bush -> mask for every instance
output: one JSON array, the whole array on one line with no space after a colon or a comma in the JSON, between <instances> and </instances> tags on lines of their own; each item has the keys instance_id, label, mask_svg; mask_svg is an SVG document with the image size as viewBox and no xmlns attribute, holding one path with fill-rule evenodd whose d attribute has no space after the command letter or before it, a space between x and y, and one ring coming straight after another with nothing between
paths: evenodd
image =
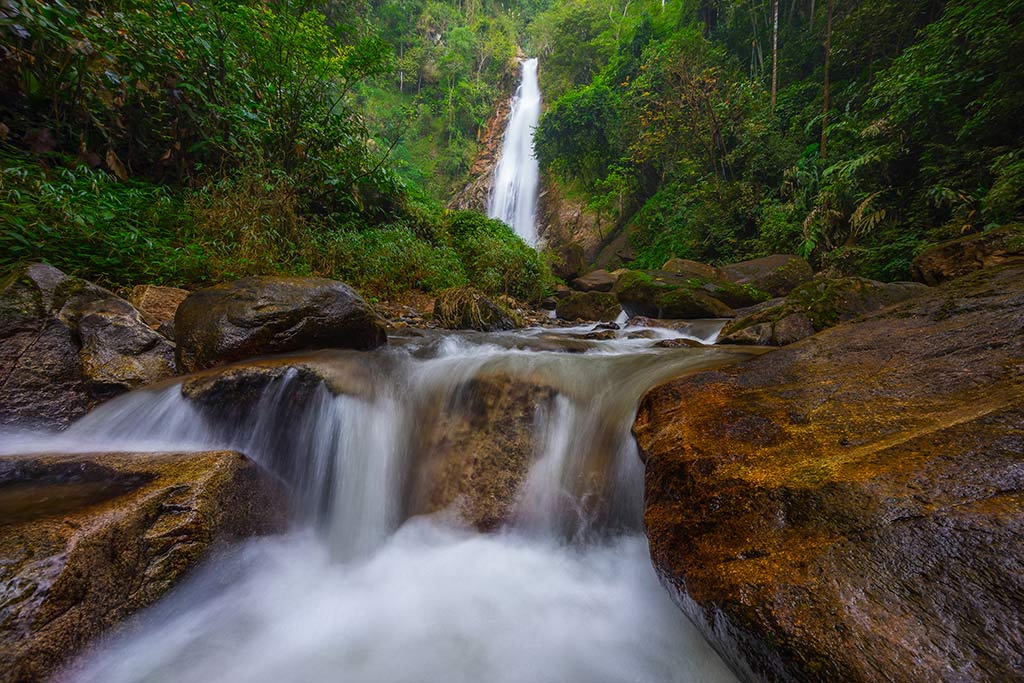
<instances>
[{"instance_id":1,"label":"bush","mask_svg":"<svg viewBox=\"0 0 1024 683\"><path fill-rule=\"evenodd\" d=\"M545 295L545 291L553 287L553 278L548 265L540 254L524 242L506 224L472 211L454 211L447 214L445 222L452 241L452 245L462 261L468 281L488 295L506 294L524 301L536 302Z\"/></svg>"},{"instance_id":2,"label":"bush","mask_svg":"<svg viewBox=\"0 0 1024 683\"><path fill-rule=\"evenodd\" d=\"M20 261L42 260L78 276L112 286L143 282L173 284L204 282L210 277L210 265L202 248L182 240L183 203L179 197L163 188L142 182L120 181L106 173L83 166L48 168L4 150L0 155L0 221L4 226L0 234L0 266L9 266Z\"/></svg>"}]
</instances>

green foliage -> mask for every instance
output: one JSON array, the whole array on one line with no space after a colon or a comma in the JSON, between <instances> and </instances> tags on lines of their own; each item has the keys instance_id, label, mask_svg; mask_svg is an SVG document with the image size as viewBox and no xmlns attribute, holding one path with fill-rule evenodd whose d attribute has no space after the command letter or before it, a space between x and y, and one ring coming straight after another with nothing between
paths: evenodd
<instances>
[{"instance_id":1,"label":"green foliage","mask_svg":"<svg viewBox=\"0 0 1024 683\"><path fill-rule=\"evenodd\" d=\"M523 301L536 302L553 286L553 279L548 266L541 255L524 242L505 224L472 211L452 211L447 214L445 222L451 236L452 245L466 266L466 275L473 286L488 294L506 294Z\"/></svg>"}]
</instances>

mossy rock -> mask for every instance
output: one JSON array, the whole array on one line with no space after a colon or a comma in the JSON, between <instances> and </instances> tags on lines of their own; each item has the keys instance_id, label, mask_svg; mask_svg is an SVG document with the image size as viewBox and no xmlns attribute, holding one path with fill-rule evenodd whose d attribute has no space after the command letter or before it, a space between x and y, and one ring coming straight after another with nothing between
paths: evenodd
<instances>
[{"instance_id":1,"label":"mossy rock","mask_svg":"<svg viewBox=\"0 0 1024 683\"><path fill-rule=\"evenodd\" d=\"M481 331L495 331L516 329L517 325L513 315L505 307L489 298L480 291L472 287L458 287L444 290L437 295L434 303L433 316L436 323L445 329L469 329Z\"/></svg>"},{"instance_id":2,"label":"mossy rock","mask_svg":"<svg viewBox=\"0 0 1024 683\"><path fill-rule=\"evenodd\" d=\"M587 292L574 292L557 302L556 312L558 317L567 320L610 321L616 319L622 310L616 295L609 292L589 291Z\"/></svg>"},{"instance_id":3,"label":"mossy rock","mask_svg":"<svg viewBox=\"0 0 1024 683\"><path fill-rule=\"evenodd\" d=\"M805 259L791 254L775 254L769 256L753 259L724 266L721 270L722 278L740 285L747 285L768 293L774 297L785 296L795 288L808 281L813 277L813 271Z\"/></svg>"},{"instance_id":4,"label":"mossy rock","mask_svg":"<svg viewBox=\"0 0 1024 683\"><path fill-rule=\"evenodd\" d=\"M683 319L733 317L733 308L719 297L729 298L736 306L741 301L753 303L766 300L767 296L724 282L699 278L687 278L674 273L659 271L633 271L622 273L613 290L621 306L630 317L637 316Z\"/></svg>"},{"instance_id":5,"label":"mossy rock","mask_svg":"<svg viewBox=\"0 0 1024 683\"><path fill-rule=\"evenodd\" d=\"M1024 260L1024 223L1014 223L940 244L925 250L914 259L911 270L915 280L933 286L943 282L961 277L980 269L992 267L1015 261Z\"/></svg>"}]
</instances>

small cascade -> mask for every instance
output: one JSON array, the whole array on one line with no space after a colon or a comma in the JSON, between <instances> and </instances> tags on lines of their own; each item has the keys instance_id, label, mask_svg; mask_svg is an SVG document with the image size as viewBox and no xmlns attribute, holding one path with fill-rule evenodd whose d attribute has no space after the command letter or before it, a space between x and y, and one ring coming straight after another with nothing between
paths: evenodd
<instances>
[{"instance_id":1,"label":"small cascade","mask_svg":"<svg viewBox=\"0 0 1024 683\"><path fill-rule=\"evenodd\" d=\"M535 245L537 240L536 225L536 212L538 196L539 166L533 149L533 136L541 111L541 96L538 80L538 59L532 58L524 61L522 65L522 81L515 94L504 138L499 161L496 167L488 211L488 216L501 220L514 229L517 234L530 245Z\"/></svg>"},{"instance_id":2,"label":"small cascade","mask_svg":"<svg viewBox=\"0 0 1024 683\"><path fill-rule=\"evenodd\" d=\"M221 681L336 680L368 681L690 681L730 683L736 680L656 583L646 552L641 525L643 470L630 429L640 397L650 387L680 373L720 364L732 351L721 348L657 350L650 339L601 340L583 354L531 349L533 331L501 334L454 334L410 339L374 352L321 352L308 357L342 375L358 366L361 390L346 394L290 369L268 383L258 395L239 404L188 398L181 382L130 393L105 404L60 434L3 435L0 452L63 451L155 451L233 449L244 452L290 485L296 510L294 530L281 537L254 540L210 563L189 582L79 664L71 681L217 680ZM418 516L410 507L424 466L422 448L444 406L478 406L474 381L499 376L553 391L553 398L524 411L532 419L532 461L519 484L513 509L498 534L474 534L444 513Z\"/></svg>"}]
</instances>

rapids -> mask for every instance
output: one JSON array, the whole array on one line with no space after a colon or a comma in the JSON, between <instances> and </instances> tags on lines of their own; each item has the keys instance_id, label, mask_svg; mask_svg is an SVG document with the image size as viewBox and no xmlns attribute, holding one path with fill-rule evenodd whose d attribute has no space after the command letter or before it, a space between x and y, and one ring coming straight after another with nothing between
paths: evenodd
<instances>
[{"instance_id":1,"label":"rapids","mask_svg":"<svg viewBox=\"0 0 1024 683\"><path fill-rule=\"evenodd\" d=\"M292 531L280 536L253 540L220 552L155 606L139 614L66 669L61 677L73 681L348 681L381 683L415 681L693 681L724 682L736 679L660 587L651 567L641 524L643 470L630 429L638 401L646 389L673 376L745 357L742 351L717 347L660 349L653 346L657 338L715 339L720 323L680 330L647 332L656 339L628 339L624 329L616 339L579 342L587 327L494 334L454 333L394 338L389 347L373 352L323 351L302 357L358 377L361 390L336 393L324 383L300 402L293 371L269 384L252 406L205 410L182 396L180 381L127 394L103 405L60 434L2 434L0 453L238 449L277 474L292 488L296 511ZM453 514L410 515L408 489L417 469L417 446L426 406L454 401L472 377L495 372L536 379L558 388L557 399L534 413L533 464L520 488L514 518L495 533L484 535L466 529Z\"/></svg>"}]
</instances>

